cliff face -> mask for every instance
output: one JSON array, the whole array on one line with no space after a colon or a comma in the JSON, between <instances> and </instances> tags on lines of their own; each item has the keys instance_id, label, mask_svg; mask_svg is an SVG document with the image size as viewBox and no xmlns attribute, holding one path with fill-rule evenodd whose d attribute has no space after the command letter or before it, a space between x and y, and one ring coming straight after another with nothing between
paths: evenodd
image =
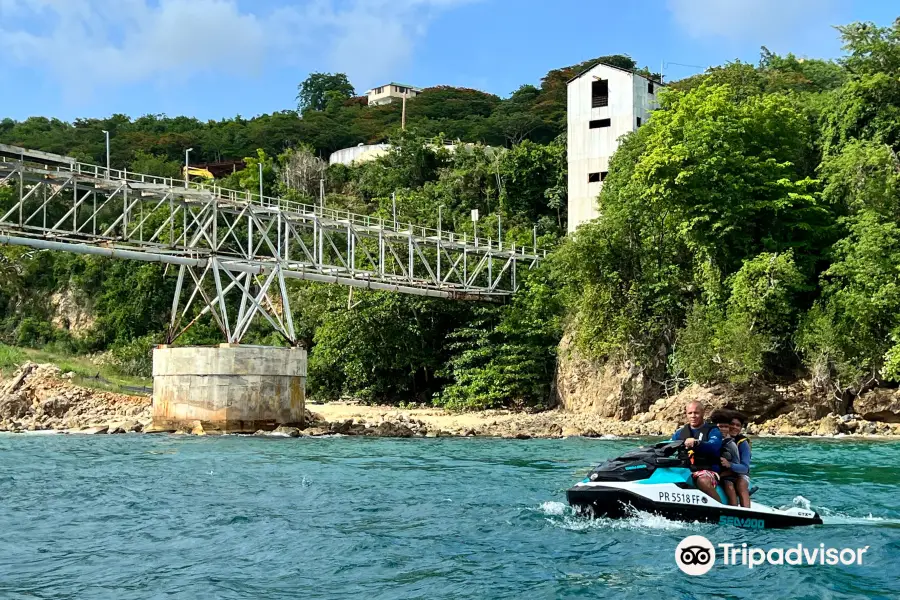
<instances>
[{"instance_id":1,"label":"cliff face","mask_svg":"<svg viewBox=\"0 0 900 600\"><path fill-rule=\"evenodd\" d=\"M49 307L51 314L51 323L59 329L67 330L75 336L79 336L90 330L94 325L93 302L82 293L77 292L71 287L67 287L49 296Z\"/></svg>"},{"instance_id":2,"label":"cliff face","mask_svg":"<svg viewBox=\"0 0 900 600\"><path fill-rule=\"evenodd\" d=\"M744 385L719 384L702 386L694 384L674 395L666 396L659 380L645 370L628 364L615 366L585 358L575 346L571 334L566 334L560 343L556 376L557 402L561 410L572 413L655 425L665 432L684 421L684 408L689 401L701 401L706 407L707 415L719 408L735 409L744 413L753 424L747 429L753 433L796 435L879 434L892 433L900 421L900 389L876 388L849 402L816 391L808 380L799 379L786 385L770 385L759 381Z\"/></svg>"},{"instance_id":3,"label":"cliff face","mask_svg":"<svg viewBox=\"0 0 900 600\"><path fill-rule=\"evenodd\" d=\"M567 332L560 343L555 384L558 404L562 409L572 412L592 413L604 417L626 420L646 411L661 393L661 388L644 369L630 364L616 366L587 359L576 348L572 335Z\"/></svg>"}]
</instances>

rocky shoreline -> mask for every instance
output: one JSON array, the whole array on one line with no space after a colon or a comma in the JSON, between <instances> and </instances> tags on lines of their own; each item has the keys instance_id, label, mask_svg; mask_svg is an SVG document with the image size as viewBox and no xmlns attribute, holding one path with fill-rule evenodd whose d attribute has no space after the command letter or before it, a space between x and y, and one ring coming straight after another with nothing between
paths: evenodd
<instances>
[{"instance_id":1,"label":"rocky shoreline","mask_svg":"<svg viewBox=\"0 0 900 600\"><path fill-rule=\"evenodd\" d=\"M693 386L679 394L657 401L646 411L624 420L592 413L557 409L531 413L497 410L468 413L453 413L434 408L398 409L394 407L360 405L352 403L309 404L305 428L280 427L272 431L258 431L257 435L288 437L343 435L404 438L421 437L485 437L526 439L530 438L668 436L679 426L684 405L688 400L702 400L710 409L727 406L746 411L753 421L747 427L748 434L762 436L819 436L824 437L865 436L900 436L900 401L896 390L881 390L878 398L866 400L869 412L863 414L840 414L803 401L786 401L787 395L771 389L737 390L724 387ZM148 396L132 396L85 388L71 383L72 374L63 373L53 365L28 363L19 368L14 375L0 383L0 432L24 433L41 431L83 434L152 433L151 400ZM175 433L199 435L209 434L198 421Z\"/></svg>"}]
</instances>

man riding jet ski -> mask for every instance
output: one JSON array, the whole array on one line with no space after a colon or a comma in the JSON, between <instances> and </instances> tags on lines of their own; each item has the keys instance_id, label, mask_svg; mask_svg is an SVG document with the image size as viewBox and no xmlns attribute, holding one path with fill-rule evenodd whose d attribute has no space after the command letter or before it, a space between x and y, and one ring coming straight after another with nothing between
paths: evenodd
<instances>
[{"instance_id":1,"label":"man riding jet ski","mask_svg":"<svg viewBox=\"0 0 900 600\"><path fill-rule=\"evenodd\" d=\"M815 512L798 508L778 509L752 502L749 508L729 505L721 487L711 488L719 498L712 497L697 487L692 472L710 465L692 466L693 448L688 449L683 438L644 447L600 464L582 481L567 491L567 501L581 513L616 518L627 517L632 509L658 514L672 520L709 522L755 529L765 529L822 524L821 518Z\"/></svg>"}]
</instances>

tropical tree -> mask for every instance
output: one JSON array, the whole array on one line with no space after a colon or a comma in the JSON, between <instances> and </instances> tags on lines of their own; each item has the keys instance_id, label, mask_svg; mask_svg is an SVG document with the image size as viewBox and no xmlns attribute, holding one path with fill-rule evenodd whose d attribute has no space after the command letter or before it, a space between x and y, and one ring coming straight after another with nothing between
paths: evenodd
<instances>
[{"instance_id":1,"label":"tropical tree","mask_svg":"<svg viewBox=\"0 0 900 600\"><path fill-rule=\"evenodd\" d=\"M299 84L297 99L299 112L304 112L311 110L324 110L328 103L329 93L333 93L342 98L351 98L355 92L353 87L346 75L342 73L320 73L316 72L309 75L306 80Z\"/></svg>"}]
</instances>

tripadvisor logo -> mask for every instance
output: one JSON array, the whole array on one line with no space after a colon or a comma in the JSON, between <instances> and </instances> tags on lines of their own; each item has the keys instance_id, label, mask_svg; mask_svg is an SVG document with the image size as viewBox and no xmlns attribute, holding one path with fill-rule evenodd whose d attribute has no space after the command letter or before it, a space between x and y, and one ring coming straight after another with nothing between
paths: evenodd
<instances>
[{"instance_id":1,"label":"tripadvisor logo","mask_svg":"<svg viewBox=\"0 0 900 600\"><path fill-rule=\"evenodd\" d=\"M715 549L710 541L703 536L695 535L693 536L688 536L679 543L675 551L675 557L676 563L682 571L689 575L696 576L705 574L711 569L715 562Z\"/></svg>"},{"instance_id":2,"label":"tripadvisor logo","mask_svg":"<svg viewBox=\"0 0 900 600\"><path fill-rule=\"evenodd\" d=\"M780 547L767 549L759 548L749 548L745 542L739 546L731 543L717 544L722 564L726 566L745 566L750 569L766 564L773 565L817 565L834 566L839 564L846 565L863 565L863 557L868 550L869 546L861 548L826 548L824 544L811 548L798 544L789 548ZM682 540L675 549L675 562L684 573L694 576L702 575L708 572L716 562L717 548L704 536L692 535Z\"/></svg>"}]
</instances>

